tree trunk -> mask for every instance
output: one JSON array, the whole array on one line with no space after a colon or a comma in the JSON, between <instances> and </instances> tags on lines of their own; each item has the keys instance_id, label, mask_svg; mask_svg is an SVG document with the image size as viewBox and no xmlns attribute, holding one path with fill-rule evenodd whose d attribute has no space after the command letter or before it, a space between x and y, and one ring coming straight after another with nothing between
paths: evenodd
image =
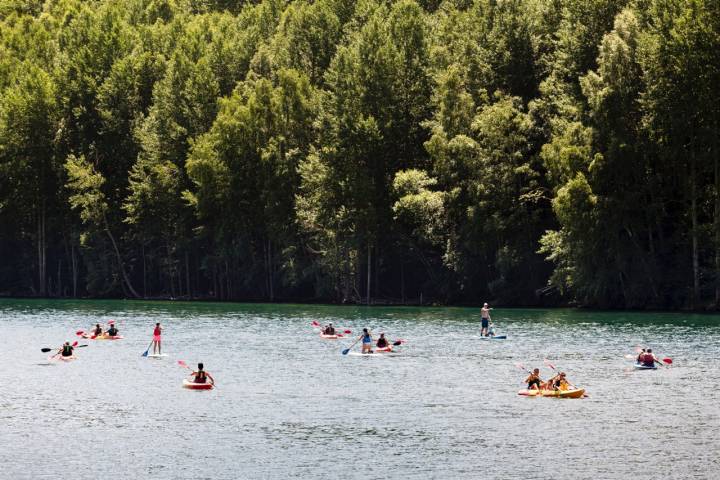
<instances>
[{"instance_id":1,"label":"tree trunk","mask_svg":"<svg viewBox=\"0 0 720 480\"><path fill-rule=\"evenodd\" d=\"M72 272L73 294L73 298L77 298L77 285L78 277L77 262L77 258L73 242L71 237L71 254Z\"/></svg>"},{"instance_id":2,"label":"tree trunk","mask_svg":"<svg viewBox=\"0 0 720 480\"><path fill-rule=\"evenodd\" d=\"M371 270L372 260L371 247L368 242L367 252L368 256L367 257L367 274L366 297L367 297L366 304L369 306L371 302Z\"/></svg>"},{"instance_id":3,"label":"tree trunk","mask_svg":"<svg viewBox=\"0 0 720 480\"><path fill-rule=\"evenodd\" d=\"M692 225L691 229L692 245L692 260L693 284L691 304L691 308L696 308L700 298L699 265L698 240L698 221L697 208L696 161L694 153L691 153L691 167L690 171L691 191L691 221Z\"/></svg>"},{"instance_id":4,"label":"tree trunk","mask_svg":"<svg viewBox=\"0 0 720 480\"><path fill-rule=\"evenodd\" d=\"M715 309L720 308L720 157L720 152L718 148L718 137L720 134L718 131L718 125L716 120L712 134L712 148L711 155L713 156L714 172L715 193L714 212L714 226L715 248Z\"/></svg>"},{"instance_id":5,"label":"tree trunk","mask_svg":"<svg viewBox=\"0 0 720 480\"><path fill-rule=\"evenodd\" d=\"M108 222L103 214L103 219L104 223L105 231L109 238L112 244L124 282L131 294L136 298L140 298L140 295L135 291L125 270L124 262L123 262L118 246L112 233L110 230Z\"/></svg>"},{"instance_id":6,"label":"tree trunk","mask_svg":"<svg viewBox=\"0 0 720 480\"><path fill-rule=\"evenodd\" d=\"M47 294L46 259L46 250L45 227L46 220L44 200L40 200L37 222L37 244L38 266L38 290L40 296L46 296Z\"/></svg>"},{"instance_id":7,"label":"tree trunk","mask_svg":"<svg viewBox=\"0 0 720 480\"><path fill-rule=\"evenodd\" d=\"M270 301L273 302L274 300L274 284L273 277L274 279L273 268L272 243L273 242L268 238L268 244L267 248L268 252L268 277L269 291Z\"/></svg>"},{"instance_id":8,"label":"tree trunk","mask_svg":"<svg viewBox=\"0 0 720 480\"><path fill-rule=\"evenodd\" d=\"M190 277L190 269L189 254L187 250L185 252L185 263L186 285L186 293L189 299L192 298L191 282Z\"/></svg>"},{"instance_id":9,"label":"tree trunk","mask_svg":"<svg viewBox=\"0 0 720 480\"><path fill-rule=\"evenodd\" d=\"M143 243L142 246L142 250L141 255L142 253L143 267L143 297L147 299L147 277L146 279L147 274L146 259L145 247L145 243Z\"/></svg>"}]
</instances>

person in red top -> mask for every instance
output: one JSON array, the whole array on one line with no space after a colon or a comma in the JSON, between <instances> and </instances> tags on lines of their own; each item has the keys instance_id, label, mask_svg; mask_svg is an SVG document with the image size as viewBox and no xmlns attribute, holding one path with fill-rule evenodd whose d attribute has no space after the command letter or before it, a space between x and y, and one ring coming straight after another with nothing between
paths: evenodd
<instances>
[{"instance_id":1,"label":"person in red top","mask_svg":"<svg viewBox=\"0 0 720 480\"><path fill-rule=\"evenodd\" d=\"M652 349L645 349L645 353L641 353L638 358L640 363L644 366L649 367L654 367L656 363L661 363L657 358L652 352Z\"/></svg>"},{"instance_id":2,"label":"person in red top","mask_svg":"<svg viewBox=\"0 0 720 480\"><path fill-rule=\"evenodd\" d=\"M162 329L160 323L156 323L153 334L153 354L161 354L161 337Z\"/></svg>"}]
</instances>

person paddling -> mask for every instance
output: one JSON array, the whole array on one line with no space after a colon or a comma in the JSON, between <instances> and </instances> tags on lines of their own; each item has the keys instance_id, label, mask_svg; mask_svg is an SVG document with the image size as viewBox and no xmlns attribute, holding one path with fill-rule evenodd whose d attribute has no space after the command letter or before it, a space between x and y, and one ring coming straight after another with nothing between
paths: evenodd
<instances>
[{"instance_id":1,"label":"person paddling","mask_svg":"<svg viewBox=\"0 0 720 480\"><path fill-rule=\"evenodd\" d=\"M542 390L543 383L539 375L540 371L538 368L535 368L531 374L527 377L526 381L528 385L527 388L529 390Z\"/></svg>"},{"instance_id":2,"label":"person paddling","mask_svg":"<svg viewBox=\"0 0 720 480\"><path fill-rule=\"evenodd\" d=\"M98 322L92 331L92 335L96 337L99 336L101 336L103 332L102 328Z\"/></svg>"},{"instance_id":3,"label":"person paddling","mask_svg":"<svg viewBox=\"0 0 720 480\"><path fill-rule=\"evenodd\" d=\"M110 326L106 333L108 335L106 336L113 337L118 336L119 332L114 323L110 325Z\"/></svg>"},{"instance_id":4,"label":"person paddling","mask_svg":"<svg viewBox=\"0 0 720 480\"><path fill-rule=\"evenodd\" d=\"M215 383L214 378L208 372L204 371L204 367L203 363L198 363L198 370L191 373L189 376L194 377L193 382L202 384L207 383L207 379L210 379L211 384L214 385Z\"/></svg>"},{"instance_id":5,"label":"person paddling","mask_svg":"<svg viewBox=\"0 0 720 480\"><path fill-rule=\"evenodd\" d=\"M74 351L74 347L68 342L65 342L65 343L61 348L58 353L63 357L67 358L73 356Z\"/></svg>"},{"instance_id":6,"label":"person paddling","mask_svg":"<svg viewBox=\"0 0 720 480\"><path fill-rule=\"evenodd\" d=\"M336 332L334 327L332 323L328 323L330 324L325 328L325 332L323 332L327 335L336 335Z\"/></svg>"},{"instance_id":7,"label":"person paddling","mask_svg":"<svg viewBox=\"0 0 720 480\"><path fill-rule=\"evenodd\" d=\"M380 333L380 335L376 343L376 347L379 349L386 349L390 346L389 345L384 333Z\"/></svg>"},{"instance_id":8,"label":"person paddling","mask_svg":"<svg viewBox=\"0 0 720 480\"><path fill-rule=\"evenodd\" d=\"M363 333L360 338L362 341L362 348L361 353L366 354L372 353L372 337L367 328L363 328Z\"/></svg>"},{"instance_id":9,"label":"person paddling","mask_svg":"<svg viewBox=\"0 0 720 480\"><path fill-rule=\"evenodd\" d=\"M570 385L566 378L566 374L564 372L560 372L559 374L551 378L547 383L548 389L559 390L567 390Z\"/></svg>"},{"instance_id":10,"label":"person paddling","mask_svg":"<svg viewBox=\"0 0 720 480\"><path fill-rule=\"evenodd\" d=\"M481 310L481 336L489 336L489 325L491 320L490 313L491 308L489 308L488 303L484 303L484 304Z\"/></svg>"},{"instance_id":11,"label":"person paddling","mask_svg":"<svg viewBox=\"0 0 720 480\"><path fill-rule=\"evenodd\" d=\"M652 352L652 349L649 348L639 355L638 359L638 363L640 363L646 367L654 367L656 363L662 363L657 358Z\"/></svg>"},{"instance_id":12,"label":"person paddling","mask_svg":"<svg viewBox=\"0 0 720 480\"><path fill-rule=\"evenodd\" d=\"M161 354L161 340L162 328L160 323L158 322L155 327L153 333L153 342L152 340L153 348L153 354Z\"/></svg>"}]
</instances>

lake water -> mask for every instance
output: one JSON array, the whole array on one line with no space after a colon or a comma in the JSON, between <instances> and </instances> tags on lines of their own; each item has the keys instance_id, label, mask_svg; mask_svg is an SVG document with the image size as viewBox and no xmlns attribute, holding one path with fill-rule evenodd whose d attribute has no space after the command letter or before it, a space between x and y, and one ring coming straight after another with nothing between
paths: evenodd
<instances>
[{"instance_id":1,"label":"lake water","mask_svg":"<svg viewBox=\"0 0 720 480\"><path fill-rule=\"evenodd\" d=\"M4 373L9 384L0 395L0 479L76 478L232 479L281 478L524 479L530 477L561 479L658 479L717 478L720 474L720 402L717 385L720 365L720 317L705 315L505 309L493 310L497 332L509 335L508 341L479 341L479 310L455 308L379 308L283 305L152 302L0 300L0 333L4 346ZM315 320L360 332L364 326L407 340L401 354L393 357L341 356L351 340L322 341L309 324ZM526 398L516 395L526 375L515 364L541 368L544 377L553 373L542 363L545 358L567 372L571 381L587 389L587 399ZM74 332L114 318L125 339L113 342L85 341L75 362L50 365L40 349L75 340ZM218 382L215 391L192 391L180 388L187 371L177 365L177 359L192 365L202 360ZM636 345L650 345L659 356L673 358L672 368L634 372L624 355L633 353ZM143 358L155 322L163 323L165 360Z\"/></svg>"}]
</instances>

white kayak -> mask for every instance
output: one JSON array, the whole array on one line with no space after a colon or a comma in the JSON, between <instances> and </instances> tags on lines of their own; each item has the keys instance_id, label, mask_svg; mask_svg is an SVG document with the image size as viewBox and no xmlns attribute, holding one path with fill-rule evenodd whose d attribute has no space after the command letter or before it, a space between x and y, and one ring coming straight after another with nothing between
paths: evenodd
<instances>
[{"instance_id":1,"label":"white kayak","mask_svg":"<svg viewBox=\"0 0 720 480\"><path fill-rule=\"evenodd\" d=\"M167 357L169 355L165 353L153 354L155 353L148 353L147 357L150 358L154 358L158 359Z\"/></svg>"}]
</instances>

